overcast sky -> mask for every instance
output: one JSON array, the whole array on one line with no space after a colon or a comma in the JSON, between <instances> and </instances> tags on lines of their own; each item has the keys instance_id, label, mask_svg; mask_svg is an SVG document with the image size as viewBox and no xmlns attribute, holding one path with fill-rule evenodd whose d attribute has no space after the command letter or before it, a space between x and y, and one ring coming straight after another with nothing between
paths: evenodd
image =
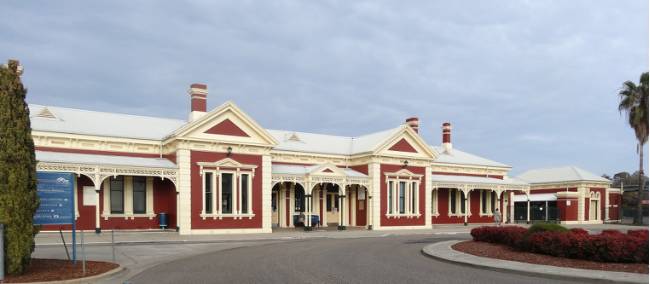
<instances>
[{"instance_id":1,"label":"overcast sky","mask_svg":"<svg viewBox=\"0 0 650 284\"><path fill-rule=\"evenodd\" d=\"M638 81L639 75L648 69L648 0L574 1L552 1L385 1L219 1L219 5L195 2L123 1L4 1L0 8L0 59L19 58L25 69L23 80L29 89L28 102L33 103L106 111L187 119L189 108L188 86L195 81L209 85L208 109L232 100L266 128L355 136L397 126L410 116L419 116L422 136L431 144L441 144L441 122L452 122L454 147L514 166L513 175L537 167L576 165L598 174L638 169L634 134L617 110L617 93L624 80Z\"/></svg>"}]
</instances>

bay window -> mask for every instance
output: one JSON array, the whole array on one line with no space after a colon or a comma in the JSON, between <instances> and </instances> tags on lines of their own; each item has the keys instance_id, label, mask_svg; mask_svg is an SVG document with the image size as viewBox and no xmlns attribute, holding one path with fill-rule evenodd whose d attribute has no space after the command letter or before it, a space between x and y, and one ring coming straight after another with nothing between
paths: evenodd
<instances>
[{"instance_id":1,"label":"bay window","mask_svg":"<svg viewBox=\"0 0 650 284\"><path fill-rule=\"evenodd\" d=\"M241 164L229 158L214 162L201 162L197 163L200 167L200 174L202 175L203 209L201 216L204 220L209 217L215 218L232 217L239 219L246 217L250 218L254 217L253 200L253 183L255 168L258 166Z\"/></svg>"},{"instance_id":2,"label":"bay window","mask_svg":"<svg viewBox=\"0 0 650 284\"><path fill-rule=\"evenodd\" d=\"M420 182L411 180L410 178L406 178L398 177L398 178L387 180L386 201L386 215L390 217L396 217L405 216L409 217L420 216L419 207L419 188Z\"/></svg>"}]
</instances>

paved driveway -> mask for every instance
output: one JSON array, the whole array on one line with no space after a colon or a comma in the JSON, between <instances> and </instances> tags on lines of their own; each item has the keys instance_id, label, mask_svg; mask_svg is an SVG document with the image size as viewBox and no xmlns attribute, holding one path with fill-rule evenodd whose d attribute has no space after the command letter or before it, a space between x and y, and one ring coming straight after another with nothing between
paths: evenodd
<instances>
[{"instance_id":1,"label":"paved driveway","mask_svg":"<svg viewBox=\"0 0 650 284\"><path fill-rule=\"evenodd\" d=\"M218 251L164 263L146 270L130 279L131 283L501 283L578 283L568 281L567 282L473 268L441 262L424 256L420 251L425 244L451 239L470 238L467 234L453 236L433 235L388 236L346 239L308 239L269 244L263 244Z\"/></svg>"}]
</instances>

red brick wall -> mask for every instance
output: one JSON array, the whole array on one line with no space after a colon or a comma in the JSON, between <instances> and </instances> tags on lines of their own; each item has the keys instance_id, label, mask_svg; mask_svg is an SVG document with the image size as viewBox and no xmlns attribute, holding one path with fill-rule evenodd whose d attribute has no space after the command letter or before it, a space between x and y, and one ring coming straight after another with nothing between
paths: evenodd
<instances>
[{"instance_id":1,"label":"red brick wall","mask_svg":"<svg viewBox=\"0 0 650 284\"><path fill-rule=\"evenodd\" d=\"M386 216L387 204L387 186L385 173L390 172L396 172L404 168L399 165L390 165L380 164L380 171L381 175L380 182L381 186L380 203L380 222L381 226L412 226L425 225L425 215L424 213L426 201L425 194L425 183L430 181L426 180L425 169L424 167L416 167L410 166L406 168L413 173L423 175L418 192L419 196L419 211L421 215L420 217L413 217L409 218L405 217L395 218L389 218Z\"/></svg>"},{"instance_id":2,"label":"red brick wall","mask_svg":"<svg viewBox=\"0 0 650 284\"><path fill-rule=\"evenodd\" d=\"M174 228L176 225L176 197L175 188L172 182L167 179L163 180L153 177L154 213L165 212L169 214L169 228ZM77 190L78 196L77 203L79 207L79 216L76 221L77 230L95 230L95 206L83 206L83 186L93 186L92 180L84 176L77 177ZM110 217L106 221L104 217L100 217L100 223L101 229L155 229L159 228L158 216L151 219L147 217L137 217L133 219L124 219L124 217ZM41 227L43 231L60 230L71 230L71 225L49 225ZM100 191L99 197L100 215L103 211L104 189L102 184Z\"/></svg>"},{"instance_id":3,"label":"red brick wall","mask_svg":"<svg viewBox=\"0 0 650 284\"><path fill-rule=\"evenodd\" d=\"M262 156L258 155L253 155L233 154L229 157L224 153L192 151L191 156L191 207L192 229L217 229L240 228L262 228ZM255 175L252 180L252 212L256 215L252 218L235 219L232 217L224 217L221 219L206 218L205 221L201 216L203 198L202 193L202 178L199 173L199 166L195 163L200 162L215 162L225 158L230 158L243 164L248 164L257 165L255 171ZM234 204L233 209L238 205ZM216 206L220 205L218 201Z\"/></svg>"},{"instance_id":4,"label":"red brick wall","mask_svg":"<svg viewBox=\"0 0 650 284\"><path fill-rule=\"evenodd\" d=\"M577 221L578 215L578 199L576 198L570 199L558 198L557 203L558 212L558 216L561 221ZM566 205L567 200L571 201L571 205L569 206Z\"/></svg>"}]
</instances>

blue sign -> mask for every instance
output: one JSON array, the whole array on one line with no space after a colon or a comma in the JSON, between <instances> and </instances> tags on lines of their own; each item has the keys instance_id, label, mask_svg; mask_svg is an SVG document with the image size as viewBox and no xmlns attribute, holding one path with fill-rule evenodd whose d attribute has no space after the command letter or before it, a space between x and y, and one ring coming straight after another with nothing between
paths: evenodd
<instances>
[{"instance_id":1,"label":"blue sign","mask_svg":"<svg viewBox=\"0 0 650 284\"><path fill-rule=\"evenodd\" d=\"M47 225L53 225L74 224L75 217L74 196L74 184L73 179L74 177L72 173L37 172L37 192L40 199L40 205L34 216L34 224Z\"/></svg>"}]
</instances>

